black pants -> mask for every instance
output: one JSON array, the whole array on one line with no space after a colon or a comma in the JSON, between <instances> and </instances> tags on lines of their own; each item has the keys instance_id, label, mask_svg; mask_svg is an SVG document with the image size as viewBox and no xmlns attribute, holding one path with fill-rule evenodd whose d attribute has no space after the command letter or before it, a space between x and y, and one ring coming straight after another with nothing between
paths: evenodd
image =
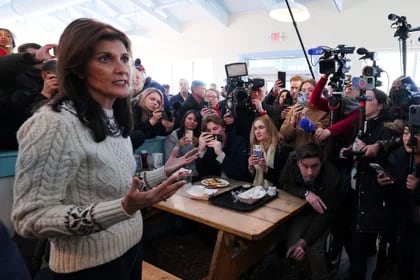
<instances>
[{"instance_id":1,"label":"black pants","mask_svg":"<svg viewBox=\"0 0 420 280\"><path fill-rule=\"evenodd\" d=\"M141 280L142 271L142 267L143 251L142 240L140 242L128 250L125 254L118 258L114 260L104 264L94 267L71 273L58 273L52 272L52 280L77 280L104 279L133 280Z\"/></svg>"}]
</instances>

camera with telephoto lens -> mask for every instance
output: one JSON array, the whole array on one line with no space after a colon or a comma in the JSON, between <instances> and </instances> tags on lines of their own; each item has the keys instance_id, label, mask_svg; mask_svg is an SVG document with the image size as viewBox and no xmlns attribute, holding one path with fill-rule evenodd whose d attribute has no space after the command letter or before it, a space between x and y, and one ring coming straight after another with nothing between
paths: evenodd
<instances>
[{"instance_id":1,"label":"camera with telephoto lens","mask_svg":"<svg viewBox=\"0 0 420 280\"><path fill-rule=\"evenodd\" d=\"M265 85L265 80L257 78L253 79L248 78L248 72L247 68L246 63L232 63L230 64L226 64L225 67L227 78L227 84L228 92L232 91L232 95L233 103L234 107L247 108L252 109L251 97L250 92L257 90Z\"/></svg>"},{"instance_id":2,"label":"camera with telephoto lens","mask_svg":"<svg viewBox=\"0 0 420 280\"><path fill-rule=\"evenodd\" d=\"M408 76L401 78L399 86L391 89L389 96L390 96L392 103L392 107L396 117L405 120L410 119L410 114L414 116L410 110L412 105L416 105L420 104L420 94L416 85L412 79Z\"/></svg>"}]
</instances>

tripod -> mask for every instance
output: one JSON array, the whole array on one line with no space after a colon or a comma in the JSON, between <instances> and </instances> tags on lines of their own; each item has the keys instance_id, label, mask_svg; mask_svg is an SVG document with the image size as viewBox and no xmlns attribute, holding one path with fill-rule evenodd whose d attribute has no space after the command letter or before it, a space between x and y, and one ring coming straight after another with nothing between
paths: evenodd
<instances>
[{"instance_id":1,"label":"tripod","mask_svg":"<svg viewBox=\"0 0 420 280\"><path fill-rule=\"evenodd\" d=\"M397 28L396 32L394 33L394 37L398 37L398 39L401 43L402 64L403 68L403 76L406 76L407 56L407 45L406 41L409 36L409 32L420 31L420 27L413 28L412 29L410 24L408 24L405 16L398 16L394 14L388 14L388 19L392 21L396 21L390 26L396 26Z\"/></svg>"}]
</instances>

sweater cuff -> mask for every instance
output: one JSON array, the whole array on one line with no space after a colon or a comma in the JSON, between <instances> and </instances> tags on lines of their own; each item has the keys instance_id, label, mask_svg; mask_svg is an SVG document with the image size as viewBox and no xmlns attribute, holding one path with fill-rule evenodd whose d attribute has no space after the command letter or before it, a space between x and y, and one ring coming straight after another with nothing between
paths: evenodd
<instances>
[{"instance_id":1,"label":"sweater cuff","mask_svg":"<svg viewBox=\"0 0 420 280\"><path fill-rule=\"evenodd\" d=\"M126 213L122 206L122 199L118 199L111 201L105 202L101 202L95 205L93 211L93 215L95 222L102 228L107 228L117 223L128 219L135 216L135 213L131 216Z\"/></svg>"},{"instance_id":2,"label":"sweater cuff","mask_svg":"<svg viewBox=\"0 0 420 280\"><path fill-rule=\"evenodd\" d=\"M164 170L164 166L160 167L160 168L148 171L143 172L143 178L146 189L151 189L159 184L168 178L165 173Z\"/></svg>"}]
</instances>

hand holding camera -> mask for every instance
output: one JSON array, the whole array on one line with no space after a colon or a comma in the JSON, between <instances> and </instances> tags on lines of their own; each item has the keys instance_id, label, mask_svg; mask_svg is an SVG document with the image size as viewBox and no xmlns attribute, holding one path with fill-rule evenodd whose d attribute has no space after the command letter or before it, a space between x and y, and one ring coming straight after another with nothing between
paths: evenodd
<instances>
[{"instance_id":1,"label":"hand holding camera","mask_svg":"<svg viewBox=\"0 0 420 280\"><path fill-rule=\"evenodd\" d=\"M215 137L211 134L207 132L202 132L199 138L199 147L198 147L200 152L206 151L207 143L213 140L214 138Z\"/></svg>"}]
</instances>

